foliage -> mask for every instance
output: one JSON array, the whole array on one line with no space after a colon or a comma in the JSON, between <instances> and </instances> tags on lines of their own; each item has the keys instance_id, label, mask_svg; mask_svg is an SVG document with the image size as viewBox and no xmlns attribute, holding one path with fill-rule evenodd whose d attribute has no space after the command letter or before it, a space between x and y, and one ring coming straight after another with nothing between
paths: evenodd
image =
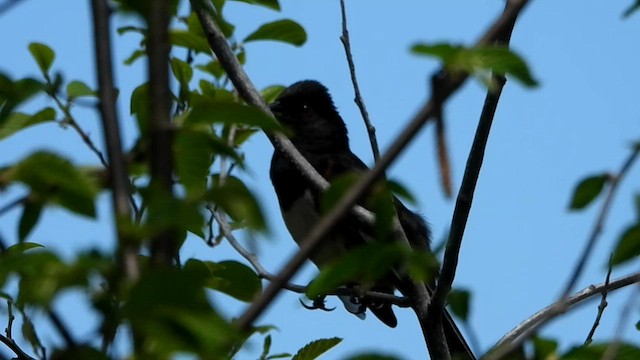
<instances>
[{"instance_id":1,"label":"foliage","mask_svg":"<svg viewBox=\"0 0 640 360\"><path fill-rule=\"evenodd\" d=\"M95 166L80 166L62 154L39 150L14 163L0 165L0 190L18 185L26 192L14 205L23 211L17 225L18 243L1 245L0 280L8 314L17 311L22 323L22 333L36 358L45 358L52 344L43 343L29 315L33 310L55 315L55 301L74 290L81 290L103 321L102 329L96 329L106 346L97 347L98 340L66 345L49 351L51 358L107 358L117 328L128 327L136 336L131 340L136 358L163 358L186 353L206 359L233 357L252 335L264 336L261 359L291 358L308 360L317 358L341 342L339 338L313 340L295 353L271 353L273 327L254 328L248 333L240 333L231 321L225 318L211 298L223 293L240 302L250 303L263 291L262 276L256 269L234 260L208 261L193 257L174 267L156 266L144 250L139 256L139 278L127 278L118 257L126 246L148 245L149 240L170 229L182 241L191 233L211 245L219 242L223 232L214 237L214 224L227 225L231 231L268 232L264 211L251 189L242 181L247 169L242 150L243 144L259 132L286 132L272 117L238 99L218 58L213 54L195 13L181 13L186 4L173 0L169 38L172 50L168 65L175 85L172 94L175 197L170 197L149 181L152 175L147 164L151 136L150 90L148 83L139 84L130 94L119 94L121 101L129 103L129 116L137 125L137 146L125 152L131 184L132 219L116 219L122 237L118 248L109 253L92 250L67 258L27 239L47 208L56 207L82 217L95 218L98 198L114 190L105 158L80 127L73 111L85 100L98 101L98 92L81 80L65 80L73 75L56 72L56 50L36 41L27 46L40 76L14 79L8 74L0 73L0 141L37 127L60 127L76 131L101 163ZM372 283L393 266L405 268L414 279L431 282L438 264L432 254L413 252L397 244L381 243L352 252L327 268L306 290L310 298L324 295L354 279ZM414 45L413 54L437 57L449 71L474 74L488 83L488 72L511 76L528 87L538 85L523 59L509 49L494 47L477 48L442 43ZM256 25L255 30L239 41L235 35L235 27L224 15L225 0L214 0L212 13L228 39L239 62L244 64L249 56L245 44L260 41L276 41L300 47L308 40L305 29L291 18ZM115 16L129 22L116 30L119 36L140 36L139 48L130 53L123 67L146 59L149 33L146 22L150 1L116 1ZM411 193L396 182L390 181L378 187L379 193L370 206L377 213L376 236L388 238L394 216L390 193L412 200ZM577 185L569 208L582 211L612 184L609 173L586 178ZM535 358L600 358L608 344L578 348L559 355L556 342L537 338L533 340ZM613 265L629 262L640 255L640 205L637 220L624 230L613 253ZM451 311L464 321L470 312L471 292L459 288L448 297ZM341 179L333 183L323 200L329 210L355 179ZM278 0L235 0L269 11L281 11ZM272 101L284 88L276 83L261 90L266 101ZM639 350L634 345L621 344L620 358L637 358ZM351 356L351 359L397 359L393 355L367 354ZM47 105L35 110L33 100L40 95L48 99ZM9 340L14 317L10 314L6 333ZM638 2L627 13L638 8ZM179 57L186 49L188 56Z\"/></svg>"}]
</instances>

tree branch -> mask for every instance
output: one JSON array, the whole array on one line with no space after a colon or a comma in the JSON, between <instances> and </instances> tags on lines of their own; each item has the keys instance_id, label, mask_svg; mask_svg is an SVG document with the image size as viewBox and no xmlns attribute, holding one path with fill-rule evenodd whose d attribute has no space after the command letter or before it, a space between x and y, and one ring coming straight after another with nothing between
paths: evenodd
<instances>
[{"instance_id":1,"label":"tree branch","mask_svg":"<svg viewBox=\"0 0 640 360\"><path fill-rule=\"evenodd\" d=\"M344 47L346 57L354 90L354 101L359 109L367 130L375 162L379 161L380 153L376 136L376 130L370 121L367 109L361 95L356 75L355 66L350 45L350 39L347 24L347 19L344 0L340 0L340 4L342 20L342 34L340 39Z\"/></svg>"},{"instance_id":2,"label":"tree branch","mask_svg":"<svg viewBox=\"0 0 640 360\"><path fill-rule=\"evenodd\" d=\"M171 131L171 95L169 87L169 71L168 62L171 47L169 41L168 29L170 17L170 0L156 0L150 2L150 12L147 17L148 27L147 47L148 61L149 94L150 124L150 152L151 186L153 190L162 193L167 199L173 199L173 161ZM171 264L176 255L178 247L175 231L171 229L163 229L151 239L151 259L158 264Z\"/></svg>"},{"instance_id":3,"label":"tree branch","mask_svg":"<svg viewBox=\"0 0 640 360\"><path fill-rule=\"evenodd\" d=\"M629 170L640 153L640 146L636 146L626 159L617 175L611 177L609 186L609 190L603 203L594 226L587 241L587 243L576 265L561 297L566 297L573 289L585 267L588 259L593 250L603 228L614 198L620 183L623 178Z\"/></svg>"},{"instance_id":4,"label":"tree branch","mask_svg":"<svg viewBox=\"0 0 640 360\"><path fill-rule=\"evenodd\" d=\"M609 284L591 285L578 292L573 295L560 300L552 304L537 312L519 324L500 339L494 349L489 352L485 359L488 360L495 360L500 359L516 347L529 336L549 321L557 316L575 308L580 304L594 296L606 292L611 292L630 285L635 284L640 282L640 272L611 281Z\"/></svg>"},{"instance_id":5,"label":"tree branch","mask_svg":"<svg viewBox=\"0 0 640 360\"><path fill-rule=\"evenodd\" d=\"M601 295L602 295L600 303L597 309L598 309L597 314L591 329L589 332L587 337L584 343L584 347L592 343L594 334L596 330L599 325L603 314L608 304L606 298L607 300L608 291L604 290ZM612 255L610 256L609 267L605 281L605 287L609 285L611 273L613 268L612 259Z\"/></svg>"},{"instance_id":6,"label":"tree branch","mask_svg":"<svg viewBox=\"0 0 640 360\"><path fill-rule=\"evenodd\" d=\"M338 203L311 231L300 247L300 249L258 299L252 303L245 313L235 322L239 328L246 331L278 293L284 283L288 281L302 264L324 236L331 228L357 201L367 189L371 185L381 176L384 171L413 138L429 119L433 116L435 103L430 99L402 132L385 155L383 155L375 167L368 172L342 197ZM241 96L248 103L258 107L265 112L270 113L263 100L250 82L228 45L226 40L210 15L205 5L199 0L191 0L210 45ZM297 154L291 160L300 167L301 173L312 180L314 184L327 184L311 166L310 166L293 146L290 141L280 134L271 134L270 138L278 150L288 155ZM509 17L514 17L528 0L514 1L514 10L505 13L489 30L477 45L486 45L493 42L502 29L498 24L508 22ZM463 84L468 76L466 73L449 74L443 83L444 87L444 100Z\"/></svg>"},{"instance_id":7,"label":"tree branch","mask_svg":"<svg viewBox=\"0 0 640 360\"><path fill-rule=\"evenodd\" d=\"M18 360L37 360L26 353L18 346L14 340L4 336L5 335L0 335L0 342L4 343L4 344L16 354Z\"/></svg>"},{"instance_id":8,"label":"tree branch","mask_svg":"<svg viewBox=\"0 0 640 360\"><path fill-rule=\"evenodd\" d=\"M482 165L485 151L495 113L506 78L492 73L492 82L496 85L490 87L487 93L476 132L467 162L461 186L457 198L441 271L429 307L428 320L435 332L442 328L442 316L448 294L451 290L457 267L460 249L472 203L476 185ZM496 31L495 43L507 47L519 12L513 9L521 10L526 5L526 1L508 1L500 19L511 14L507 21L497 21L503 25L501 31ZM436 358L442 358L447 353L446 342L439 342L439 350ZM437 89L432 90L435 94ZM433 82L437 85L438 81Z\"/></svg>"}]
</instances>

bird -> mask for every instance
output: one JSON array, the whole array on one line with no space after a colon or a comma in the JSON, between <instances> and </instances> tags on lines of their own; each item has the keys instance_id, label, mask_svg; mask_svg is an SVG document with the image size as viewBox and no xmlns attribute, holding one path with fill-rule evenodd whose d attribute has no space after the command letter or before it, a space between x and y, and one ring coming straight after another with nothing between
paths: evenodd
<instances>
[{"instance_id":1,"label":"bird","mask_svg":"<svg viewBox=\"0 0 640 360\"><path fill-rule=\"evenodd\" d=\"M335 106L327 88L317 80L301 80L284 89L269 107L277 120L290 131L286 133L293 144L318 173L330 182L349 173L362 173L368 170L367 165L350 150L347 127ZM294 241L299 244L320 218L322 192L305 177L287 155L275 148L270 167L270 176L285 224ZM345 215L310 256L310 260L321 270L337 258L374 240L370 228L366 229L353 215ZM400 224L413 248L430 251L430 231L423 217L409 210L399 199L392 197ZM397 319L389 302L369 301L365 298L342 298L347 310L363 318L367 309L386 325L393 328L397 326ZM473 353L445 308L444 325L445 334L452 355L461 354L464 359L474 359ZM389 275L368 289L393 295L396 287L402 292L401 283L404 279L389 280ZM433 288L433 284L428 284L429 292Z\"/></svg>"}]
</instances>

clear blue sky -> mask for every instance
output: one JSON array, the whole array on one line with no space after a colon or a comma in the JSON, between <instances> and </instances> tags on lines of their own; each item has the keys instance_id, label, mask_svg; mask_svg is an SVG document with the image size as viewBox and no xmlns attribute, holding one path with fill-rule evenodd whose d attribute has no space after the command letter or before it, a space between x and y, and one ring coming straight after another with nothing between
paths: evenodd
<instances>
[{"instance_id":1,"label":"clear blue sky","mask_svg":"<svg viewBox=\"0 0 640 360\"><path fill-rule=\"evenodd\" d=\"M541 87L527 90L512 80L507 83L496 117L465 237L455 285L472 290L471 324L484 351L521 320L554 301L563 287L592 226L599 202L582 213L568 213L569 196L578 179L590 174L617 169L628 152L630 142L640 138L639 16L623 21L620 16L632 1L569 0L565 1L532 1L515 28L511 46L527 60ZM383 150L428 97L428 79L438 63L410 55L408 48L417 41L471 44L502 9L504 2L495 0L450 1L405 1L394 6L389 2L347 1L351 41L363 95ZM239 40L265 22L286 17L300 22L308 32L308 42L300 48L272 42L248 44L247 72L258 87L317 78L328 87L349 128L353 151L370 164L373 156L356 106L341 43L339 1L282 1L282 14L237 3L228 4L227 17L236 27ZM13 77L38 76L38 70L26 47L31 41L43 42L57 51L54 67L68 78L95 84L89 1L26 0L0 18L3 50L0 69ZM284 292L258 323L279 325L273 343L274 352L292 352L316 338L339 336L345 341L324 357L332 360L366 350L394 353L406 359L424 358L425 350L418 324L410 310L397 310L400 325L395 329L387 328L372 317L362 321L344 311L334 298L328 304L339 308L331 313L302 310L296 294ZM444 236L451 218L453 202L444 198L438 183L432 128L424 130L390 171L390 176L408 186L420 202L414 207L428 218L437 242ZM249 172L243 176L262 202L272 232L253 242L264 265L275 272L296 249L282 223L267 172L272 148L262 134L255 136L245 148ZM29 240L51 246L70 258L78 249L111 248L114 243L108 197L100 197L98 220L79 219L60 209L48 209ZM459 185L485 92L479 82L470 82L445 106L455 188ZM98 163L76 134L51 124L33 128L0 143L1 167L37 149L50 149L65 155L82 165ZM606 259L622 229L634 219L630 194L638 193L639 167L634 168L623 185L586 272L579 281L579 288L604 281ZM127 115L130 91L144 80L145 68L141 61L129 68L121 65L140 39L131 34L115 38L117 83L122 95L118 102L127 145L135 139L134 121ZM595 317L597 302L593 302L544 328L543 335L561 338L563 347L583 341ZM56 304L81 340L93 337L96 323L79 293L69 293ZM611 340L630 292L611 294L608 308L595 340ZM184 246L182 257L219 260L238 257L225 245L210 250L194 237ZM95 112L79 108L73 113L98 144L103 142ZM9 242L17 241L16 226L20 211L14 211L0 218L0 233ZM230 316L238 316L245 306L219 295L213 301ZM638 317L637 307L623 334L626 339L639 341L633 326ZM25 192L15 186L0 194L0 206ZM254 352L242 352L237 359L253 359L263 344L258 337L251 341ZM312 279L315 269L308 265L295 281L305 283ZM614 277L637 270L637 264L615 270ZM50 332L44 332L44 341L61 341ZM119 18L114 25L119 27L133 20Z\"/></svg>"}]
</instances>

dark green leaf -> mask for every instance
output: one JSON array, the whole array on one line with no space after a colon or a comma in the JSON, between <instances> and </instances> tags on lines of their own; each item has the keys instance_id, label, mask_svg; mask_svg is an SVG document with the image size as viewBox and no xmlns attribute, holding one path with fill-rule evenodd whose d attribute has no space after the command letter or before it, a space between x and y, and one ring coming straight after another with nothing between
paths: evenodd
<instances>
[{"instance_id":1,"label":"dark green leaf","mask_svg":"<svg viewBox=\"0 0 640 360\"><path fill-rule=\"evenodd\" d=\"M208 301L203 287L206 280L206 274L186 267L184 269L168 268L156 268L145 273L133 287L123 309L123 313L130 322L134 330L146 337L149 346L156 349L163 357L179 351L198 354L204 358L211 358L211 354L224 354L228 352L232 343L238 339L237 333L232 326L219 316Z\"/></svg>"},{"instance_id":2,"label":"dark green leaf","mask_svg":"<svg viewBox=\"0 0 640 360\"><path fill-rule=\"evenodd\" d=\"M260 40L271 40L285 42L297 46L301 46L306 42L307 36L303 27L295 21L288 19L284 19L262 25L261 27L246 37L243 42L257 41Z\"/></svg>"},{"instance_id":3,"label":"dark green leaf","mask_svg":"<svg viewBox=\"0 0 640 360\"><path fill-rule=\"evenodd\" d=\"M243 105L239 103L226 101L217 101L213 99L201 98L193 98L191 104L193 108L188 120L192 123L198 123L211 124L215 123L230 124L242 124L250 126L255 126L267 130L273 130L277 131L282 128L277 121L273 118L254 107Z\"/></svg>"},{"instance_id":4,"label":"dark green leaf","mask_svg":"<svg viewBox=\"0 0 640 360\"><path fill-rule=\"evenodd\" d=\"M133 92L131 96L130 107L130 114L136 116L137 121L140 131L143 135L147 133L149 126L149 87L148 82L137 87Z\"/></svg>"},{"instance_id":5,"label":"dark green leaf","mask_svg":"<svg viewBox=\"0 0 640 360\"><path fill-rule=\"evenodd\" d=\"M588 346L576 347L566 353L560 357L560 360L600 360L608 349L613 344L605 343L599 344L592 344ZM612 359L621 360L635 360L640 359L640 348L632 344L623 343L619 345L617 353L613 355Z\"/></svg>"},{"instance_id":6,"label":"dark green leaf","mask_svg":"<svg viewBox=\"0 0 640 360\"><path fill-rule=\"evenodd\" d=\"M470 305L471 293L467 290L454 289L450 293L447 299L449 307L452 313L461 319L466 322L468 318Z\"/></svg>"},{"instance_id":7,"label":"dark green leaf","mask_svg":"<svg viewBox=\"0 0 640 360\"><path fill-rule=\"evenodd\" d=\"M205 224L204 217L200 210L201 206L200 199L195 200L171 198L167 196L165 191L159 187L151 186L140 190L147 205L148 213L145 225L145 229L150 232L148 235L155 234L162 231L169 230L177 230L188 231L203 238L204 235L202 230Z\"/></svg>"},{"instance_id":8,"label":"dark green leaf","mask_svg":"<svg viewBox=\"0 0 640 360\"><path fill-rule=\"evenodd\" d=\"M0 140L5 138L19 131L38 124L55 120L56 112L52 107L47 107L32 115L16 112L8 116L4 122L0 122Z\"/></svg>"},{"instance_id":9,"label":"dark green leaf","mask_svg":"<svg viewBox=\"0 0 640 360\"><path fill-rule=\"evenodd\" d=\"M387 185L393 194L404 200L405 200L412 204L416 204L416 199L406 187L399 182L394 180L388 180Z\"/></svg>"},{"instance_id":10,"label":"dark green leaf","mask_svg":"<svg viewBox=\"0 0 640 360\"><path fill-rule=\"evenodd\" d=\"M83 82L79 81L71 81L67 86L67 95L70 97L94 96L96 96L96 92L94 91L87 85Z\"/></svg>"},{"instance_id":11,"label":"dark green leaf","mask_svg":"<svg viewBox=\"0 0 640 360\"><path fill-rule=\"evenodd\" d=\"M589 205L594 199L596 199L603 189L605 184L609 181L609 174L602 174L585 178L578 184L574 191L570 207L571 210L577 210L582 209Z\"/></svg>"},{"instance_id":12,"label":"dark green leaf","mask_svg":"<svg viewBox=\"0 0 640 360\"><path fill-rule=\"evenodd\" d=\"M615 248L611 262L614 266L635 258L640 255L640 222L627 228L620 238Z\"/></svg>"},{"instance_id":13,"label":"dark green leaf","mask_svg":"<svg viewBox=\"0 0 640 360\"><path fill-rule=\"evenodd\" d=\"M133 51L131 55L122 62L126 65L130 65L133 64L136 60L140 58L146 54L146 51L144 50L139 49L134 51Z\"/></svg>"},{"instance_id":14,"label":"dark green leaf","mask_svg":"<svg viewBox=\"0 0 640 360\"><path fill-rule=\"evenodd\" d=\"M25 241L25 240L39 220L43 206L42 203L35 201L27 201L24 206L23 212L19 222L18 231L18 236L21 243Z\"/></svg>"},{"instance_id":15,"label":"dark green leaf","mask_svg":"<svg viewBox=\"0 0 640 360\"><path fill-rule=\"evenodd\" d=\"M256 230L264 230L266 225L262 210L260 205L253 194L249 190L242 181L235 177L229 176L225 179L224 183L220 185L220 179L217 175L213 177L214 183L214 187L208 193L207 198L216 204L228 214L234 221L241 222L250 228Z\"/></svg>"},{"instance_id":16,"label":"dark green leaf","mask_svg":"<svg viewBox=\"0 0 640 360\"><path fill-rule=\"evenodd\" d=\"M557 352L558 348L558 344L556 340L542 338L535 336L532 341L534 349L534 360L546 360L557 359L558 355Z\"/></svg>"},{"instance_id":17,"label":"dark green leaf","mask_svg":"<svg viewBox=\"0 0 640 360\"><path fill-rule=\"evenodd\" d=\"M4 121L12 112L19 105L40 92L44 92L47 87L47 84L31 78L25 78L14 81L5 74L0 72L0 97L2 105L0 108L0 125L3 125Z\"/></svg>"},{"instance_id":18,"label":"dark green leaf","mask_svg":"<svg viewBox=\"0 0 640 360\"><path fill-rule=\"evenodd\" d=\"M272 340L271 337L271 335L267 335L264 340L263 345L263 351L260 359L266 359L270 352Z\"/></svg>"},{"instance_id":19,"label":"dark green leaf","mask_svg":"<svg viewBox=\"0 0 640 360\"><path fill-rule=\"evenodd\" d=\"M137 33L146 36L147 30L144 28L133 26L122 26L124 27L120 27L116 30L118 35L122 35L128 33Z\"/></svg>"},{"instance_id":20,"label":"dark green leaf","mask_svg":"<svg viewBox=\"0 0 640 360\"><path fill-rule=\"evenodd\" d=\"M637 218L640 219L640 192L639 194L635 194L634 198L634 202L636 214Z\"/></svg>"},{"instance_id":21,"label":"dark green leaf","mask_svg":"<svg viewBox=\"0 0 640 360\"><path fill-rule=\"evenodd\" d=\"M176 170L181 182L185 187L188 196L194 198L201 195L205 192L207 183L207 178L213 159L211 132L207 131L198 131L185 128L179 130L175 138L174 148L175 158Z\"/></svg>"},{"instance_id":22,"label":"dark green leaf","mask_svg":"<svg viewBox=\"0 0 640 360\"><path fill-rule=\"evenodd\" d=\"M47 199L81 215L95 217L95 207L94 200L98 192L98 187L94 180L65 159L53 153L40 151L32 154L14 167L11 173L11 179L28 185L37 196L42 199Z\"/></svg>"},{"instance_id":23,"label":"dark green leaf","mask_svg":"<svg viewBox=\"0 0 640 360\"><path fill-rule=\"evenodd\" d=\"M170 40L173 45L186 48L191 49L197 52L208 53L211 51L208 43L206 39L202 36L198 36L190 32L182 30L170 30Z\"/></svg>"},{"instance_id":24,"label":"dark green leaf","mask_svg":"<svg viewBox=\"0 0 640 360\"><path fill-rule=\"evenodd\" d=\"M493 46L476 48L477 47L469 48L442 43L433 45L425 44L417 44L412 47L412 52L419 55L423 55L435 57L440 59L448 70L453 71L461 71L471 74L478 75L485 71L492 71L501 75L509 75L525 85L531 87L537 85L537 81L533 78L528 67L522 58L506 47Z\"/></svg>"},{"instance_id":25,"label":"dark green leaf","mask_svg":"<svg viewBox=\"0 0 640 360\"><path fill-rule=\"evenodd\" d=\"M243 264L235 261L225 261L217 263L213 262L190 259L185 266L186 270L201 273L206 277L205 286L212 289L222 292L239 300L249 302L253 300L262 290L262 285L260 280L256 273L250 268Z\"/></svg>"},{"instance_id":26,"label":"dark green leaf","mask_svg":"<svg viewBox=\"0 0 640 360\"><path fill-rule=\"evenodd\" d=\"M339 257L328 265L324 266L320 274L309 286L306 294L310 299L314 299L319 296L324 295L354 280L356 280L363 285L363 289L373 285L376 281L385 275L395 266L399 264L409 256L410 250L400 243L372 243L354 249L343 256L340 254L333 254Z\"/></svg>"},{"instance_id":27,"label":"dark green leaf","mask_svg":"<svg viewBox=\"0 0 640 360\"><path fill-rule=\"evenodd\" d=\"M30 43L29 46L29 50L32 56L37 63L43 74L47 75L55 57L54 51L46 45L39 43Z\"/></svg>"},{"instance_id":28,"label":"dark green leaf","mask_svg":"<svg viewBox=\"0 0 640 360\"><path fill-rule=\"evenodd\" d=\"M190 82L193 76L193 70L189 64L179 59L174 57L171 61L171 65L172 71L176 79L184 89L188 89L189 82Z\"/></svg>"},{"instance_id":29,"label":"dark green leaf","mask_svg":"<svg viewBox=\"0 0 640 360\"><path fill-rule=\"evenodd\" d=\"M251 4L263 6L273 10L279 11L280 10L280 6L278 2L278 0L233 0L236 1L243 2Z\"/></svg>"},{"instance_id":30,"label":"dark green leaf","mask_svg":"<svg viewBox=\"0 0 640 360\"><path fill-rule=\"evenodd\" d=\"M292 360L312 360L316 359L321 355L335 346L343 340L341 338L333 337L335 338L319 339L311 342L306 345L302 348L293 356Z\"/></svg>"},{"instance_id":31,"label":"dark green leaf","mask_svg":"<svg viewBox=\"0 0 640 360\"><path fill-rule=\"evenodd\" d=\"M225 74L224 70L218 60L213 60L204 65L196 65L196 68L202 71L212 75L214 78L219 79Z\"/></svg>"},{"instance_id":32,"label":"dark green leaf","mask_svg":"<svg viewBox=\"0 0 640 360\"><path fill-rule=\"evenodd\" d=\"M22 242L10 246L6 251L7 256L8 255L14 255L21 254L27 251L27 250L39 248L43 248L44 247L40 244L29 242Z\"/></svg>"}]
</instances>

